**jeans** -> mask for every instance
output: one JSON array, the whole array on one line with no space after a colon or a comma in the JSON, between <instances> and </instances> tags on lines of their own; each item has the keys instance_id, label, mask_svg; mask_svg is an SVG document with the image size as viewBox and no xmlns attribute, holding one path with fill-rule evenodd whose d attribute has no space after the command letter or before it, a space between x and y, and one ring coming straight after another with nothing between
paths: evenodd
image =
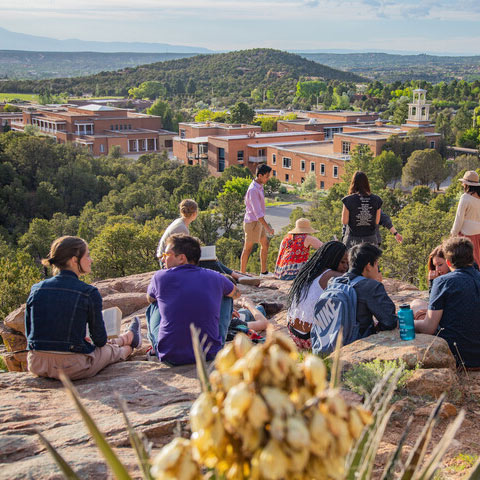
<instances>
[{"instance_id":1,"label":"jeans","mask_svg":"<svg viewBox=\"0 0 480 480\"><path fill-rule=\"evenodd\" d=\"M221 303L220 313L219 320L219 331L221 339L222 345L224 344L229 327L232 318L233 308L233 299L229 297L223 297Z\"/></svg>"},{"instance_id":2,"label":"jeans","mask_svg":"<svg viewBox=\"0 0 480 480\"><path fill-rule=\"evenodd\" d=\"M250 322L255 320L253 315L249 310L245 308L242 308L237 311L240 315L240 319L246 322ZM266 312L263 306L259 305L256 305L256 310L258 310L262 315L266 316Z\"/></svg>"},{"instance_id":3,"label":"jeans","mask_svg":"<svg viewBox=\"0 0 480 480\"><path fill-rule=\"evenodd\" d=\"M158 302L154 302L149 305L145 313L146 317L147 325L147 335L150 342L155 352L157 353L158 334L161 318L157 303Z\"/></svg>"}]
</instances>

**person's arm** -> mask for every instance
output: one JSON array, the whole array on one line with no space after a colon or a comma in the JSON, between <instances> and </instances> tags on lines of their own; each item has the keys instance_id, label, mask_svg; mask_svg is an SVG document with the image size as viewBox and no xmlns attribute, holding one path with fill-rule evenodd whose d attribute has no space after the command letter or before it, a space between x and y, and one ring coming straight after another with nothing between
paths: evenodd
<instances>
[{"instance_id":1,"label":"person's arm","mask_svg":"<svg viewBox=\"0 0 480 480\"><path fill-rule=\"evenodd\" d=\"M239 289L234 285L232 283L233 287L233 288L229 294L225 294L225 295L234 299L238 299L241 295L241 293ZM229 282L231 283L230 280ZM226 278L225 280L227 280Z\"/></svg>"},{"instance_id":2,"label":"person's arm","mask_svg":"<svg viewBox=\"0 0 480 480\"><path fill-rule=\"evenodd\" d=\"M246 197L246 201L250 206L257 220L264 226L266 230L270 235L274 235L274 230L268 225L265 219L265 203L264 196L256 189L252 189L247 192Z\"/></svg>"},{"instance_id":3,"label":"person's arm","mask_svg":"<svg viewBox=\"0 0 480 480\"><path fill-rule=\"evenodd\" d=\"M148 302L151 303L157 302L155 301L157 300L153 297L152 297L147 293L146 297Z\"/></svg>"},{"instance_id":4,"label":"person's arm","mask_svg":"<svg viewBox=\"0 0 480 480\"><path fill-rule=\"evenodd\" d=\"M369 294L366 297L366 303L368 308L378 321L379 329L382 330L391 330L397 327L398 319L396 313L395 305L388 295L383 284L378 282L374 285L370 281L368 286L369 290ZM364 281L359 283L359 285L364 282Z\"/></svg>"},{"instance_id":5,"label":"person's arm","mask_svg":"<svg viewBox=\"0 0 480 480\"><path fill-rule=\"evenodd\" d=\"M457 236L461 230L464 222L466 207L468 200L467 194L463 194L460 199L457 209L455 218L454 223L451 230L451 236Z\"/></svg>"},{"instance_id":6,"label":"person's arm","mask_svg":"<svg viewBox=\"0 0 480 480\"><path fill-rule=\"evenodd\" d=\"M394 236L396 240L398 243L402 243L403 241L403 236L398 232L396 228L392 225L392 226L389 230Z\"/></svg>"},{"instance_id":7,"label":"person's arm","mask_svg":"<svg viewBox=\"0 0 480 480\"><path fill-rule=\"evenodd\" d=\"M268 319L258 310L255 308L255 304L249 297L243 297L241 303L243 307L248 309L252 315L255 320L248 322L248 327L256 331L262 331L266 329L269 323Z\"/></svg>"},{"instance_id":8,"label":"person's arm","mask_svg":"<svg viewBox=\"0 0 480 480\"><path fill-rule=\"evenodd\" d=\"M342 275L341 273L334 270L329 270L331 271L327 272L323 275L322 276L319 281L319 286L320 284L321 288L325 290L326 286L327 288L328 282L329 280L334 277L338 277Z\"/></svg>"},{"instance_id":9,"label":"person's arm","mask_svg":"<svg viewBox=\"0 0 480 480\"><path fill-rule=\"evenodd\" d=\"M376 221L376 225L379 225L380 221L381 211L380 207L376 212L376 218L375 223Z\"/></svg>"},{"instance_id":10,"label":"person's arm","mask_svg":"<svg viewBox=\"0 0 480 480\"><path fill-rule=\"evenodd\" d=\"M267 222L266 222L264 217L259 217L258 220L265 228L268 234L269 233L270 235L274 235L274 229L269 226Z\"/></svg>"},{"instance_id":11,"label":"person's arm","mask_svg":"<svg viewBox=\"0 0 480 480\"><path fill-rule=\"evenodd\" d=\"M89 308L87 321L91 339L95 346L100 347L104 346L107 342L107 335L102 313L102 299L98 289L95 288L89 296Z\"/></svg>"},{"instance_id":12,"label":"person's arm","mask_svg":"<svg viewBox=\"0 0 480 480\"><path fill-rule=\"evenodd\" d=\"M421 320L414 320L415 328L416 333L423 333L433 335L436 333L438 326L443 314L443 310L428 310L425 318Z\"/></svg>"},{"instance_id":13,"label":"person's arm","mask_svg":"<svg viewBox=\"0 0 480 480\"><path fill-rule=\"evenodd\" d=\"M345 205L343 205L342 212L342 224L344 225L348 225L349 221L349 211Z\"/></svg>"},{"instance_id":14,"label":"person's arm","mask_svg":"<svg viewBox=\"0 0 480 480\"><path fill-rule=\"evenodd\" d=\"M307 235L307 236L304 243L305 247L311 247L315 249L321 248L320 247L324 244L319 239L313 236L309 235Z\"/></svg>"}]
</instances>

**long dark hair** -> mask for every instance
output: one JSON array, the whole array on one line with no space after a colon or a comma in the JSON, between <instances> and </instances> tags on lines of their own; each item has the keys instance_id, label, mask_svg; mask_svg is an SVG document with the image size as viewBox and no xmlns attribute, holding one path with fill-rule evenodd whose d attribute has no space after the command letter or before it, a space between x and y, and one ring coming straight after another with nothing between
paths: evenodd
<instances>
[{"instance_id":1,"label":"long dark hair","mask_svg":"<svg viewBox=\"0 0 480 480\"><path fill-rule=\"evenodd\" d=\"M321 246L315 253L306 263L300 271L294 281L290 289L288 296L288 305L290 306L295 299L297 303L306 297L309 288L313 281L323 272L328 269L337 270L339 265L347 250L346 246L342 242L336 241L330 241Z\"/></svg>"},{"instance_id":2,"label":"long dark hair","mask_svg":"<svg viewBox=\"0 0 480 480\"><path fill-rule=\"evenodd\" d=\"M349 189L349 194L357 193L361 195L370 195L371 193L370 187L367 175L363 172L359 171L356 171L353 176L351 182Z\"/></svg>"},{"instance_id":3,"label":"long dark hair","mask_svg":"<svg viewBox=\"0 0 480 480\"><path fill-rule=\"evenodd\" d=\"M427 264L428 266L428 270L433 271L435 270L435 265L433 264L433 260L436 256L440 258L445 259L445 256L442 247L442 245L439 245L430 253Z\"/></svg>"}]
</instances>

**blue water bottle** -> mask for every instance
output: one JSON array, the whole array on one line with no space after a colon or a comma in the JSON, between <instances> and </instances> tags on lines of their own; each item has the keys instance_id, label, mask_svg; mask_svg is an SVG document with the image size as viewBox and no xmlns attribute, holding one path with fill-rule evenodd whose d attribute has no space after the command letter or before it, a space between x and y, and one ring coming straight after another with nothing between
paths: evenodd
<instances>
[{"instance_id":1,"label":"blue water bottle","mask_svg":"<svg viewBox=\"0 0 480 480\"><path fill-rule=\"evenodd\" d=\"M415 332L413 312L409 304L401 304L398 312L400 333L400 339L406 341L415 339Z\"/></svg>"}]
</instances>

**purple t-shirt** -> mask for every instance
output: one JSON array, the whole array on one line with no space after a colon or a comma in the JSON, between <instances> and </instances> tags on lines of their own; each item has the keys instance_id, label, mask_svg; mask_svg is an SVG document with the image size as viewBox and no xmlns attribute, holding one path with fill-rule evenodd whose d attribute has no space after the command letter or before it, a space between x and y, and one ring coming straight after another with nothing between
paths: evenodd
<instances>
[{"instance_id":1,"label":"purple t-shirt","mask_svg":"<svg viewBox=\"0 0 480 480\"><path fill-rule=\"evenodd\" d=\"M208 359L213 358L222 346L219 330L219 316L222 297L231 293L234 287L232 282L219 273L189 264L164 270L160 270L155 273L149 285L147 292L149 296L156 299L161 318L158 335L157 354L159 359L176 364L187 364L195 362L190 329L191 322L201 330L200 339L206 334L207 338L206 345L211 345L207 355Z\"/></svg>"},{"instance_id":2,"label":"purple t-shirt","mask_svg":"<svg viewBox=\"0 0 480 480\"><path fill-rule=\"evenodd\" d=\"M250 185L245 196L244 200L246 207L246 212L244 218L244 223L251 223L265 216L265 207L264 190L262 185L253 180Z\"/></svg>"}]
</instances>

